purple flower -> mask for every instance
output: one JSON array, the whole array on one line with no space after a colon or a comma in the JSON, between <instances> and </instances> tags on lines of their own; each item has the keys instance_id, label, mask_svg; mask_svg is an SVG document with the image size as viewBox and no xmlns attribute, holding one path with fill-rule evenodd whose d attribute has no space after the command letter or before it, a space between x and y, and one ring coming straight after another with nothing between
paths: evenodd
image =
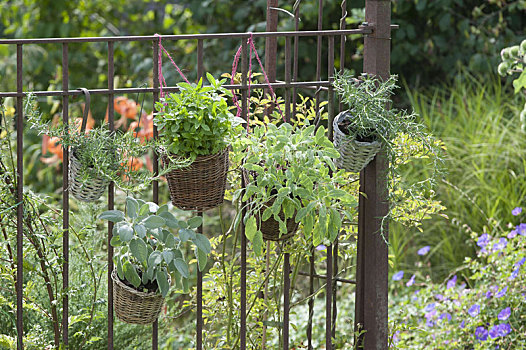
<instances>
[{"instance_id":1,"label":"purple flower","mask_svg":"<svg viewBox=\"0 0 526 350\"><path fill-rule=\"evenodd\" d=\"M508 239L511 239L517 236L517 230L513 229L515 230L513 230L507 235Z\"/></svg>"},{"instance_id":2,"label":"purple flower","mask_svg":"<svg viewBox=\"0 0 526 350\"><path fill-rule=\"evenodd\" d=\"M449 320L450 322L452 317L450 313L446 312L444 313L443 313L439 316L439 320L442 320L447 318L448 322Z\"/></svg>"},{"instance_id":3,"label":"purple flower","mask_svg":"<svg viewBox=\"0 0 526 350\"><path fill-rule=\"evenodd\" d=\"M426 326L428 327L432 327L436 324L435 323L433 320L429 319L427 319L426 322Z\"/></svg>"},{"instance_id":4,"label":"purple flower","mask_svg":"<svg viewBox=\"0 0 526 350\"><path fill-rule=\"evenodd\" d=\"M508 288L507 286L505 287L498 292L497 292L495 296L497 297L495 298L500 298L504 296L506 293Z\"/></svg>"},{"instance_id":5,"label":"purple flower","mask_svg":"<svg viewBox=\"0 0 526 350\"><path fill-rule=\"evenodd\" d=\"M415 275L412 275L408 282L406 284L407 287L409 287L413 285L415 281Z\"/></svg>"},{"instance_id":6,"label":"purple flower","mask_svg":"<svg viewBox=\"0 0 526 350\"><path fill-rule=\"evenodd\" d=\"M492 297L493 295L492 291L487 291L485 295L488 299Z\"/></svg>"},{"instance_id":7,"label":"purple flower","mask_svg":"<svg viewBox=\"0 0 526 350\"><path fill-rule=\"evenodd\" d=\"M317 251L321 251L326 250L327 247L325 245L321 244L317 246L316 249Z\"/></svg>"},{"instance_id":8,"label":"purple flower","mask_svg":"<svg viewBox=\"0 0 526 350\"><path fill-rule=\"evenodd\" d=\"M503 337L507 335L511 332L511 327L507 322L506 324L502 324L496 325L491 328L489 332L489 334L492 338Z\"/></svg>"},{"instance_id":9,"label":"purple flower","mask_svg":"<svg viewBox=\"0 0 526 350\"><path fill-rule=\"evenodd\" d=\"M475 333L476 339L482 341L486 341L488 336L488 331L482 326L480 326L476 328Z\"/></svg>"},{"instance_id":10,"label":"purple flower","mask_svg":"<svg viewBox=\"0 0 526 350\"><path fill-rule=\"evenodd\" d=\"M521 207L517 207L512 210L512 215L517 216L520 214L521 214L522 210L522 208Z\"/></svg>"},{"instance_id":11,"label":"purple flower","mask_svg":"<svg viewBox=\"0 0 526 350\"><path fill-rule=\"evenodd\" d=\"M514 266L519 267L523 265L526 262L526 258L524 257L516 263L515 262Z\"/></svg>"},{"instance_id":12,"label":"purple flower","mask_svg":"<svg viewBox=\"0 0 526 350\"><path fill-rule=\"evenodd\" d=\"M399 281L403 278L404 274L404 271L399 271L393 275L392 280L395 281Z\"/></svg>"},{"instance_id":13,"label":"purple flower","mask_svg":"<svg viewBox=\"0 0 526 350\"><path fill-rule=\"evenodd\" d=\"M441 294L436 294L435 297L437 300L442 301L445 299L443 295Z\"/></svg>"},{"instance_id":14,"label":"purple flower","mask_svg":"<svg viewBox=\"0 0 526 350\"><path fill-rule=\"evenodd\" d=\"M417 254L422 256L427 254L430 250L430 246L425 246L421 248L420 248L417 253Z\"/></svg>"},{"instance_id":15,"label":"purple flower","mask_svg":"<svg viewBox=\"0 0 526 350\"><path fill-rule=\"evenodd\" d=\"M509 276L508 280L513 280L518 277L519 272L520 268L518 266L512 273L510 277Z\"/></svg>"},{"instance_id":16,"label":"purple flower","mask_svg":"<svg viewBox=\"0 0 526 350\"><path fill-rule=\"evenodd\" d=\"M499 312L498 317L499 320L503 321L507 320L510 316L511 315L511 311L510 307L507 307Z\"/></svg>"},{"instance_id":17,"label":"purple flower","mask_svg":"<svg viewBox=\"0 0 526 350\"><path fill-rule=\"evenodd\" d=\"M435 309L435 303L431 303L427 305L424 309L425 312L429 312Z\"/></svg>"},{"instance_id":18,"label":"purple flower","mask_svg":"<svg viewBox=\"0 0 526 350\"><path fill-rule=\"evenodd\" d=\"M461 329L465 328L465 321L463 320L459 326Z\"/></svg>"},{"instance_id":19,"label":"purple flower","mask_svg":"<svg viewBox=\"0 0 526 350\"><path fill-rule=\"evenodd\" d=\"M437 311L435 310L433 310L425 314L425 318L428 320L434 318L435 315L436 317Z\"/></svg>"},{"instance_id":20,"label":"purple flower","mask_svg":"<svg viewBox=\"0 0 526 350\"><path fill-rule=\"evenodd\" d=\"M447 289L453 288L455 285L457 281L457 275L454 275L447 283Z\"/></svg>"},{"instance_id":21,"label":"purple flower","mask_svg":"<svg viewBox=\"0 0 526 350\"><path fill-rule=\"evenodd\" d=\"M482 248L486 247L486 246L489 242L489 238L488 234L483 234L478 238L477 243L477 245Z\"/></svg>"},{"instance_id":22,"label":"purple flower","mask_svg":"<svg viewBox=\"0 0 526 350\"><path fill-rule=\"evenodd\" d=\"M474 304L473 307L472 305L468 311L468 314L472 317L476 317L480 312L480 306L478 304Z\"/></svg>"},{"instance_id":23,"label":"purple flower","mask_svg":"<svg viewBox=\"0 0 526 350\"><path fill-rule=\"evenodd\" d=\"M498 242L493 245L493 249L497 251L497 250L501 250L505 248L507 244L507 242L506 238L502 237L501 237Z\"/></svg>"},{"instance_id":24,"label":"purple flower","mask_svg":"<svg viewBox=\"0 0 526 350\"><path fill-rule=\"evenodd\" d=\"M520 225L516 226L517 233L523 236L526 236L526 223L521 223Z\"/></svg>"}]
</instances>

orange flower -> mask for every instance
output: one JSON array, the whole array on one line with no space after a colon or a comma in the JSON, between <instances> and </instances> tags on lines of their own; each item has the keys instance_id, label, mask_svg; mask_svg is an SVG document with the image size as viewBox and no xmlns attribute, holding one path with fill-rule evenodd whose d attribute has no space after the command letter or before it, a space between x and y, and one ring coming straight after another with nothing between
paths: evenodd
<instances>
[{"instance_id":1,"label":"orange flower","mask_svg":"<svg viewBox=\"0 0 526 350\"><path fill-rule=\"evenodd\" d=\"M136 171L140 170L143 166L144 163L139 159L138 158L130 157L127 162L127 167L132 171Z\"/></svg>"},{"instance_id":2,"label":"orange flower","mask_svg":"<svg viewBox=\"0 0 526 350\"><path fill-rule=\"evenodd\" d=\"M151 113L150 115L146 115L141 118L140 124L136 121L132 122L128 130L133 132L134 137L138 137L142 143L146 140L149 140L153 138L153 116ZM136 130L139 125L140 130L136 132Z\"/></svg>"},{"instance_id":3,"label":"orange flower","mask_svg":"<svg viewBox=\"0 0 526 350\"><path fill-rule=\"evenodd\" d=\"M42 154L45 155L48 151L54 155L53 157L49 158L41 157L41 159L44 163L48 164L56 162L59 162L63 160L63 150L62 145L58 144L59 138L55 137L51 138L47 135L43 135L42 142Z\"/></svg>"}]
</instances>

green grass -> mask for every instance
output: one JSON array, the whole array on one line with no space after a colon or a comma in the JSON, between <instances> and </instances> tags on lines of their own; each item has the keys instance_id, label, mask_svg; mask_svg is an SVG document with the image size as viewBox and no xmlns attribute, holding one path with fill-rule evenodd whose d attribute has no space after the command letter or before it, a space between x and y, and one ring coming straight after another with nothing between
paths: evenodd
<instances>
[{"instance_id":1,"label":"green grass","mask_svg":"<svg viewBox=\"0 0 526 350\"><path fill-rule=\"evenodd\" d=\"M473 244L468 242L470 230L480 233L487 229L488 221L494 220L504 228L512 219L511 211L514 207L526 205L526 134L520 131L519 113L525 101L519 96L514 96L510 88L502 84L499 78L480 79L463 73L454 82L423 92L408 91L409 101L424 122L438 138L442 139L447 149L446 167L448 172L436 191L439 199L447 208L446 212L448 219L436 217L424 223L422 233L393 224L391 232L391 252L394 256L394 269L400 270L413 265L417 249L428 244L433 248L426 258L433 260L433 277L444 277L463 262L465 256L474 252ZM428 176L426 168L413 167L404 174L408 178Z\"/></svg>"}]
</instances>

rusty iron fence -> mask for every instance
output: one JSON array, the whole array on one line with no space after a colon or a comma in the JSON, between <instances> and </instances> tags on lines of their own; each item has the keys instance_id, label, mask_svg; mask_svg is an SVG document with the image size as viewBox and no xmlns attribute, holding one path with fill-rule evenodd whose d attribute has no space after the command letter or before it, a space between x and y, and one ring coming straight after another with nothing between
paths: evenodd
<instances>
[{"instance_id":1,"label":"rusty iron fence","mask_svg":"<svg viewBox=\"0 0 526 350\"><path fill-rule=\"evenodd\" d=\"M240 91L242 96L242 116L246 118L248 111L247 95L248 51L247 39L251 36L266 39L266 67L272 87L283 89L285 96L285 118L289 120L295 116L298 89L315 89L318 112L321 92L328 94L329 137L332 137L332 118L342 106L335 102L332 81L335 67L336 39L340 41L339 54L340 70L344 69L346 60L346 38L350 35L360 34L364 36L364 56L363 71L386 78L389 74L390 46L391 20L390 0L365 0L366 22L356 29L346 29L347 1L343 0L341 18L338 30L323 30L323 0L317 0L318 10L318 25L316 30L299 31L300 6L294 7L295 31L277 32L277 0L269 0L267 12L267 32L178 35L168 35L161 37L166 41L191 40L197 41L197 78L204 75L204 41L218 39L238 39L242 47L241 62L242 84L225 86ZM338 283L356 283L355 329L347 329L349 337L355 337L355 330L361 329L365 331L356 341L360 349L388 349L387 300L387 245L378 233L381 226L381 219L388 212L388 204L385 199L385 180L381 175L386 167L386 160L381 153L360 173L360 191L365 194L359 200L358 247L356 281L338 277L338 241L326 248L326 275L318 275L314 269L314 259L310 260L310 271L303 274L309 277L310 295L314 294L314 279L326 279L325 348L332 349L336 325ZM68 54L72 43L107 43L107 88L92 88L87 90L93 95L106 95L108 99L109 130L114 130L114 95L139 92L152 94L154 106L159 99L160 88L159 73L159 36L147 36L16 39L0 39L1 45L16 45L16 57L17 77L16 92L0 92L0 98L16 97L17 165L17 197L20 204L23 197L23 132L24 128L23 99L27 94L23 85L23 47L29 44L50 44L62 46L62 89L55 91L32 91L37 96L62 96L62 120L66 125L69 119L68 106L70 96L81 95L82 91L69 89L69 77ZM121 42L148 42L152 43L153 73L153 86L144 88L115 88L114 44ZM62 268L63 290L67 292L69 285L69 189L68 177L69 153L67 147L63 152L63 225ZM313 37L317 39L316 63L316 80L303 82L298 75L299 41L303 37ZM247 288L246 237L241 234L241 268L240 349L246 349ZM282 329L283 349L289 349L290 265L289 254L285 254L283 265L283 325ZM107 348L113 349L114 321L112 280L110 275L113 269L113 249L110 243L113 226L111 221L108 225L108 303ZM23 281L23 222L24 208L21 204L17 206L17 266L16 281ZM202 307L202 273L197 271L196 349L202 349L203 322ZM16 283L17 307L16 318L18 349L23 349L23 283ZM284 81L276 80L277 38L285 38ZM62 303L62 344L67 349L69 337L68 331L69 305L68 293L64 292ZM114 209L114 185L109 184L107 209ZM154 322L152 336L152 349L158 349L158 323ZM322 79L323 64L322 50L326 44L327 58L327 77ZM312 317L309 321L306 335L309 349L313 349L312 340ZM153 182L153 201L159 203L159 183ZM308 302L309 314L313 314L314 300L312 296ZM265 89L268 84L251 84L252 89ZM158 173L160 164L154 154L154 172ZM164 91L177 91L176 87L167 86ZM154 137L159 136L154 128Z\"/></svg>"}]
</instances>

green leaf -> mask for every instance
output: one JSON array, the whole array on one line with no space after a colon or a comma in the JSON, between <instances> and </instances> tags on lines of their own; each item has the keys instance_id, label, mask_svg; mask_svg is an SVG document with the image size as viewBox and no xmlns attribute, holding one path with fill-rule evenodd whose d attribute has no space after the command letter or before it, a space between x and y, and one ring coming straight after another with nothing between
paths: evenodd
<instances>
[{"instance_id":1,"label":"green leaf","mask_svg":"<svg viewBox=\"0 0 526 350\"><path fill-rule=\"evenodd\" d=\"M140 208L139 213L140 216L147 215L148 215L150 211L149 209L149 205L147 203L143 203L145 204L142 204Z\"/></svg>"},{"instance_id":2,"label":"green leaf","mask_svg":"<svg viewBox=\"0 0 526 350\"><path fill-rule=\"evenodd\" d=\"M526 70L524 70L518 78L513 81L513 85L515 90L515 94L519 93L522 88L526 88Z\"/></svg>"},{"instance_id":3,"label":"green leaf","mask_svg":"<svg viewBox=\"0 0 526 350\"><path fill-rule=\"evenodd\" d=\"M261 256L262 254L262 248L264 243L263 241L262 232L259 230L257 230L257 232L255 234L252 242L254 251L257 256Z\"/></svg>"},{"instance_id":4,"label":"green leaf","mask_svg":"<svg viewBox=\"0 0 526 350\"><path fill-rule=\"evenodd\" d=\"M153 251L150 255L148 259L148 266L156 266L162 263L162 256L160 252L158 251Z\"/></svg>"},{"instance_id":5,"label":"green leaf","mask_svg":"<svg viewBox=\"0 0 526 350\"><path fill-rule=\"evenodd\" d=\"M248 239L252 242L255 236L257 231L257 227L256 218L253 216L252 216L248 218L248 219L245 226L245 234Z\"/></svg>"},{"instance_id":6,"label":"green leaf","mask_svg":"<svg viewBox=\"0 0 526 350\"><path fill-rule=\"evenodd\" d=\"M166 297L169 291L170 287L167 277L167 273L166 272L162 270L158 270L156 274L156 279L159 289L160 290L163 297Z\"/></svg>"},{"instance_id":7,"label":"green leaf","mask_svg":"<svg viewBox=\"0 0 526 350\"><path fill-rule=\"evenodd\" d=\"M119 232L120 240L123 242L129 242L133 238L134 232L132 228L129 224L124 224L118 228L118 234Z\"/></svg>"},{"instance_id":8,"label":"green leaf","mask_svg":"<svg viewBox=\"0 0 526 350\"><path fill-rule=\"evenodd\" d=\"M178 221L173 214L167 211L159 213L158 214L159 216L165 219L166 223L167 226L171 228L176 229L180 228Z\"/></svg>"},{"instance_id":9,"label":"green leaf","mask_svg":"<svg viewBox=\"0 0 526 350\"><path fill-rule=\"evenodd\" d=\"M161 206L160 206L158 210L157 211L157 215L163 216L160 214L168 212L168 206L169 205L165 204Z\"/></svg>"},{"instance_id":10,"label":"green leaf","mask_svg":"<svg viewBox=\"0 0 526 350\"><path fill-rule=\"evenodd\" d=\"M161 217L156 215L154 215L147 217L143 222L144 226L150 229L160 228L160 227L164 226L166 222L164 218Z\"/></svg>"},{"instance_id":11,"label":"green leaf","mask_svg":"<svg viewBox=\"0 0 526 350\"><path fill-rule=\"evenodd\" d=\"M188 278L189 276L189 272L188 267L186 263L183 259L179 258L177 258L174 260L174 264L179 273L185 278Z\"/></svg>"},{"instance_id":12,"label":"green leaf","mask_svg":"<svg viewBox=\"0 0 526 350\"><path fill-rule=\"evenodd\" d=\"M116 210L109 210L100 214L98 218L103 220L107 220L115 223L123 221L125 218L124 213L120 211Z\"/></svg>"},{"instance_id":13,"label":"green leaf","mask_svg":"<svg viewBox=\"0 0 526 350\"><path fill-rule=\"evenodd\" d=\"M120 279L123 280L125 279L123 268L122 262L120 258L117 258L117 274Z\"/></svg>"},{"instance_id":14,"label":"green leaf","mask_svg":"<svg viewBox=\"0 0 526 350\"><path fill-rule=\"evenodd\" d=\"M203 221L203 219L201 216L197 216L195 217L191 217L193 218L189 219L187 223L189 228L194 229L202 225Z\"/></svg>"},{"instance_id":15,"label":"green leaf","mask_svg":"<svg viewBox=\"0 0 526 350\"><path fill-rule=\"evenodd\" d=\"M146 228L141 224L136 224L134 227L135 231L140 239L146 237Z\"/></svg>"},{"instance_id":16,"label":"green leaf","mask_svg":"<svg viewBox=\"0 0 526 350\"><path fill-rule=\"evenodd\" d=\"M123 263L123 268L125 279L132 284L135 288L139 287L141 283L141 279L134 266L128 262Z\"/></svg>"},{"instance_id":17,"label":"green leaf","mask_svg":"<svg viewBox=\"0 0 526 350\"><path fill-rule=\"evenodd\" d=\"M267 220L272 216L272 212L271 208L266 208L263 213L261 219L262 221L266 221Z\"/></svg>"},{"instance_id":18,"label":"green leaf","mask_svg":"<svg viewBox=\"0 0 526 350\"><path fill-rule=\"evenodd\" d=\"M138 203L135 199L131 197L127 197L126 200L126 205L127 215L131 218L136 218L138 215L139 204Z\"/></svg>"},{"instance_id":19,"label":"green leaf","mask_svg":"<svg viewBox=\"0 0 526 350\"><path fill-rule=\"evenodd\" d=\"M304 231L306 236L309 236L312 232L314 223L314 219L312 214L308 214L305 219L304 224L303 222L304 227Z\"/></svg>"},{"instance_id":20,"label":"green leaf","mask_svg":"<svg viewBox=\"0 0 526 350\"><path fill-rule=\"evenodd\" d=\"M162 255L164 260L168 265L174 258L174 253L170 250L169 249L164 251L163 250Z\"/></svg>"},{"instance_id":21,"label":"green leaf","mask_svg":"<svg viewBox=\"0 0 526 350\"><path fill-rule=\"evenodd\" d=\"M114 247L117 247L121 245L122 243L122 242L119 235L114 235L110 241L110 245Z\"/></svg>"},{"instance_id":22,"label":"green leaf","mask_svg":"<svg viewBox=\"0 0 526 350\"><path fill-rule=\"evenodd\" d=\"M132 254L136 259L144 265L146 265L148 256L148 251L146 243L141 239L134 239L129 243L129 247Z\"/></svg>"},{"instance_id":23,"label":"green leaf","mask_svg":"<svg viewBox=\"0 0 526 350\"><path fill-rule=\"evenodd\" d=\"M209 254L211 251L211 246L210 242L207 237L202 234L197 234L195 238L193 238L193 241L197 247L207 254Z\"/></svg>"},{"instance_id":24,"label":"green leaf","mask_svg":"<svg viewBox=\"0 0 526 350\"><path fill-rule=\"evenodd\" d=\"M207 253L196 247L195 251L195 255L197 259L198 263L198 267L201 272L206 268L207 260Z\"/></svg>"},{"instance_id":25,"label":"green leaf","mask_svg":"<svg viewBox=\"0 0 526 350\"><path fill-rule=\"evenodd\" d=\"M170 248L175 248L177 242L176 239L172 233L168 234L165 241L166 246Z\"/></svg>"},{"instance_id":26,"label":"green leaf","mask_svg":"<svg viewBox=\"0 0 526 350\"><path fill-rule=\"evenodd\" d=\"M184 228L179 230L179 236L182 242L185 242L189 240L189 239L193 240L194 238L195 240L196 234L193 230L186 228Z\"/></svg>"}]
</instances>

